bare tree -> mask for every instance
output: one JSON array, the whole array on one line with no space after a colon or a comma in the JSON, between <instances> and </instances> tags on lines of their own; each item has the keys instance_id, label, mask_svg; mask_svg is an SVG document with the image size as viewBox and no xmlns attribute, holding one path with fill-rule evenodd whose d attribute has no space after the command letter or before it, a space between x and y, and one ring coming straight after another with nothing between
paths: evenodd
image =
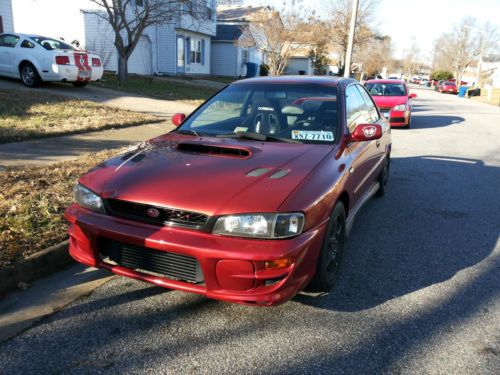
<instances>
[{"instance_id":1,"label":"bare tree","mask_svg":"<svg viewBox=\"0 0 500 375\"><path fill-rule=\"evenodd\" d=\"M458 82L461 82L463 75L468 68L477 64L481 53L481 47L484 47L483 55L486 56L498 53L498 48L499 34L496 27L490 24L485 25L480 28L476 26L476 19L467 17L454 26L452 30L441 35L435 42L435 46L433 67L438 70L450 70L454 72Z\"/></svg>"},{"instance_id":2,"label":"bare tree","mask_svg":"<svg viewBox=\"0 0 500 375\"><path fill-rule=\"evenodd\" d=\"M92 14L105 20L109 23L113 30L114 34L114 46L116 47L118 55L118 77L121 82L126 81L128 74L128 60L138 43L145 30L150 26L157 24L164 24L178 20L182 15L190 15L193 20L202 19L207 13L204 0L88 0L98 6L98 10L84 11L87 13Z\"/></svg>"},{"instance_id":3,"label":"bare tree","mask_svg":"<svg viewBox=\"0 0 500 375\"><path fill-rule=\"evenodd\" d=\"M358 62L363 64L363 73L369 76L375 76L380 73L381 73L384 67L389 67L393 65L392 50L392 42L390 37L385 35L376 35L368 41L367 41L364 47L356 49L354 56L354 61Z\"/></svg>"},{"instance_id":4,"label":"bare tree","mask_svg":"<svg viewBox=\"0 0 500 375\"><path fill-rule=\"evenodd\" d=\"M330 0L330 15L329 19L330 27L330 35L331 39L336 46L340 58L338 62L339 69L339 73L343 74L345 62L345 58L347 51L351 16L352 12L352 0ZM375 8L380 0L361 0L359 6L355 31L354 46L355 50L361 50L373 37L375 33L372 29L372 25L374 16Z\"/></svg>"},{"instance_id":5,"label":"bare tree","mask_svg":"<svg viewBox=\"0 0 500 375\"><path fill-rule=\"evenodd\" d=\"M251 18L249 25L245 26L241 37L237 43L241 47L245 48L252 47L256 47L263 51L270 75L281 75L285 70L289 60L293 55L294 52L304 47L304 43L298 36L296 29L297 25L302 21L302 18L297 12L285 10L281 15L279 11L262 11L254 14Z\"/></svg>"}]
</instances>

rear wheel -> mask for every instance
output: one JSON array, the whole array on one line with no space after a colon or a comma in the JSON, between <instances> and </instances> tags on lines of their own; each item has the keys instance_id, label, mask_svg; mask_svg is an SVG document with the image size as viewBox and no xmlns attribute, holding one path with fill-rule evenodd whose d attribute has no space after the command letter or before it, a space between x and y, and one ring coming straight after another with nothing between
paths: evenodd
<instances>
[{"instance_id":1,"label":"rear wheel","mask_svg":"<svg viewBox=\"0 0 500 375\"><path fill-rule=\"evenodd\" d=\"M74 85L72 86L79 87L83 87L87 86L88 82L89 81L76 81L72 83Z\"/></svg>"},{"instance_id":2,"label":"rear wheel","mask_svg":"<svg viewBox=\"0 0 500 375\"><path fill-rule=\"evenodd\" d=\"M20 76L22 81L25 86L30 87L35 87L39 86L42 82L42 81L35 67L30 63L24 63L20 68Z\"/></svg>"},{"instance_id":3,"label":"rear wheel","mask_svg":"<svg viewBox=\"0 0 500 375\"><path fill-rule=\"evenodd\" d=\"M338 273L340 261L341 261L346 241L346 215L344 206L342 202L337 202L332 212L323 244L318 260L315 276L310 285L310 289L323 292L328 292L334 286Z\"/></svg>"}]
</instances>

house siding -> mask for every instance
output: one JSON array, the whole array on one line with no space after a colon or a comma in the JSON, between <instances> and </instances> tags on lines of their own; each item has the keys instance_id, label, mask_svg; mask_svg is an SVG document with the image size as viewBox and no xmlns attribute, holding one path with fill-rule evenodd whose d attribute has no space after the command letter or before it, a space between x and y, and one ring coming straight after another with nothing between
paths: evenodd
<instances>
[{"instance_id":1,"label":"house siding","mask_svg":"<svg viewBox=\"0 0 500 375\"><path fill-rule=\"evenodd\" d=\"M238 76L238 62L241 58L241 53L237 47L231 42L212 42L212 50L211 63L212 69L211 71L213 75L228 76L234 77Z\"/></svg>"},{"instance_id":2,"label":"house siding","mask_svg":"<svg viewBox=\"0 0 500 375\"><path fill-rule=\"evenodd\" d=\"M106 21L95 15L82 12L82 10L94 10L97 6L88 0L73 0L69 1L51 0L39 0L35 2L31 0L15 0L14 5L14 20L19 19L21 27L14 31L40 34L69 41L78 40L81 47L96 52L102 57L105 69L109 71L118 71L118 54L114 45L114 33L111 27ZM184 16L173 24L149 26L142 34L140 45L133 53L129 61L129 69L133 64L133 71L139 71L143 60L148 62L144 70L145 73L157 73L176 74L176 34L204 40L204 64L186 64L185 74L210 74L210 47L211 35L215 35L215 14L213 19L196 21L189 16ZM144 46L150 46L150 51L145 59L146 52ZM215 9L215 0L212 8ZM5 0L1 0L2 6ZM59 10L55 13L53 9Z\"/></svg>"},{"instance_id":3,"label":"house siding","mask_svg":"<svg viewBox=\"0 0 500 375\"><path fill-rule=\"evenodd\" d=\"M2 19L2 24L4 33L5 32L14 32L13 18L12 5L11 0L1 0L0 3L0 15Z\"/></svg>"}]
</instances>

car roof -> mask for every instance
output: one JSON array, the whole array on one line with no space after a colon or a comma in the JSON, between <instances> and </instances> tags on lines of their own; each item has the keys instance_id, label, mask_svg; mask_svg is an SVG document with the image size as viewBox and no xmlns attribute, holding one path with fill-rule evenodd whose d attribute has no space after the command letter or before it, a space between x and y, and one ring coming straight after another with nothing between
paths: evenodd
<instances>
[{"instance_id":1,"label":"car roof","mask_svg":"<svg viewBox=\"0 0 500 375\"><path fill-rule=\"evenodd\" d=\"M241 85L255 83L277 84L284 83L293 83L312 84L334 86L338 86L342 82L348 83L357 81L351 78L340 77L336 76L320 76L288 75L286 76L276 76L258 77L245 79L236 81L231 85Z\"/></svg>"},{"instance_id":2,"label":"car roof","mask_svg":"<svg viewBox=\"0 0 500 375\"><path fill-rule=\"evenodd\" d=\"M365 82L368 83L395 83L402 84L406 83L402 80L394 79L372 79L374 80L369 80Z\"/></svg>"}]
</instances>

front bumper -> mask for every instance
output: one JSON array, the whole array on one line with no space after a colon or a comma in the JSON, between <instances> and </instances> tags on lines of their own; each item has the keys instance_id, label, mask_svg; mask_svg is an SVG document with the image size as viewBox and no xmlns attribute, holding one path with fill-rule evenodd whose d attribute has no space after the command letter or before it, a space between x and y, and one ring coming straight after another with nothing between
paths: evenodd
<instances>
[{"instance_id":1,"label":"front bumper","mask_svg":"<svg viewBox=\"0 0 500 375\"><path fill-rule=\"evenodd\" d=\"M392 110L390 113L389 122L391 127L403 127L408 125L410 117L410 111L397 111Z\"/></svg>"},{"instance_id":2,"label":"front bumper","mask_svg":"<svg viewBox=\"0 0 500 375\"><path fill-rule=\"evenodd\" d=\"M69 231L70 239L70 254L76 260L88 266L107 269L116 274L148 282L162 287L200 294L210 298L243 304L268 306L286 302L306 286L314 275L317 261L326 229L326 222L294 238L283 240L267 240L249 239L220 236L194 230L162 226L155 226L106 215L93 213L74 204L65 211L65 216L70 223ZM111 240L132 245L194 257L199 262L204 278L203 283L192 283L152 274L109 263L101 256L99 247L102 239ZM284 269L264 269L265 262L285 258L293 258L295 263Z\"/></svg>"}]
</instances>

